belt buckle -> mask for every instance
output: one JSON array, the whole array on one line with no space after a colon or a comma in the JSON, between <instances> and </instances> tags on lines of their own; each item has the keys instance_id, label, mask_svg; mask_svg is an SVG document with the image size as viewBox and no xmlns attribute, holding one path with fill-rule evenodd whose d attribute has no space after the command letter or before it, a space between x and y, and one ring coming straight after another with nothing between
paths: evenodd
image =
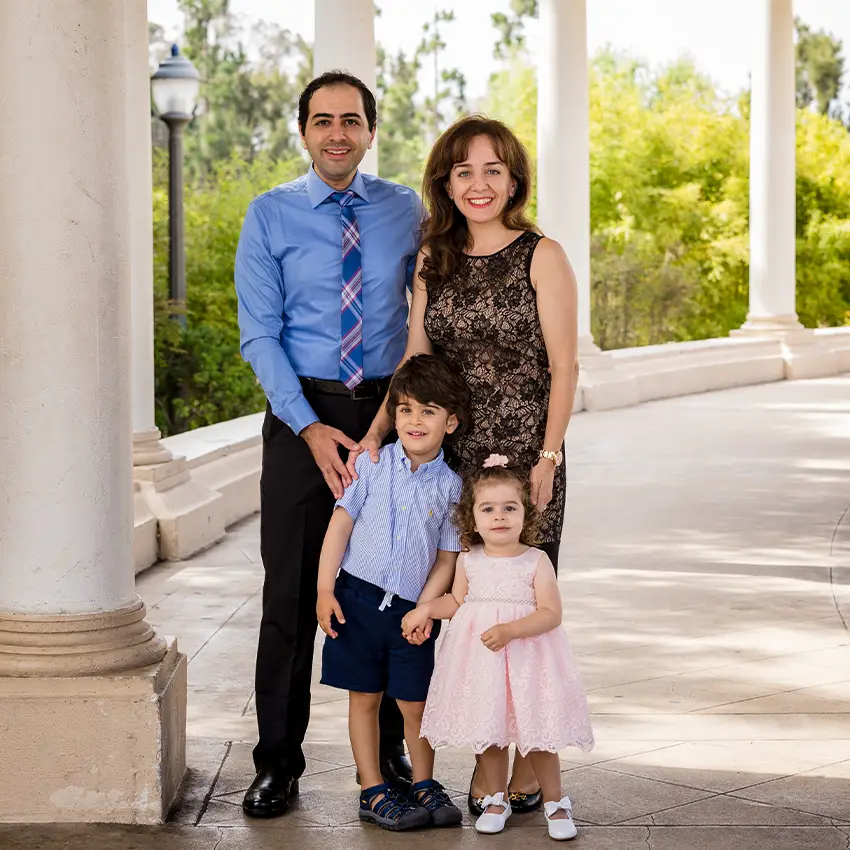
<instances>
[{"instance_id":1,"label":"belt buckle","mask_svg":"<svg viewBox=\"0 0 850 850\"><path fill-rule=\"evenodd\" d=\"M375 392L365 385L367 381L362 381L362 382L350 390L352 400L368 400L375 397Z\"/></svg>"}]
</instances>

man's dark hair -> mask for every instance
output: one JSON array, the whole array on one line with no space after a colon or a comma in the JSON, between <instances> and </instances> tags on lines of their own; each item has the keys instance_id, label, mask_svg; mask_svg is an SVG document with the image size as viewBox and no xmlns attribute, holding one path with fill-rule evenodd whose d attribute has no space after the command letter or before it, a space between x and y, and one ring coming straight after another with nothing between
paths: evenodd
<instances>
[{"instance_id":1,"label":"man's dark hair","mask_svg":"<svg viewBox=\"0 0 850 850\"><path fill-rule=\"evenodd\" d=\"M395 420L396 409L403 399L411 399L423 404L433 404L438 405L457 417L459 425L451 437L459 435L465 430L469 422L470 393L465 382L442 358L434 355L419 354L411 357L397 370L390 383L387 405L387 409L391 417Z\"/></svg>"},{"instance_id":2,"label":"man's dark hair","mask_svg":"<svg viewBox=\"0 0 850 850\"><path fill-rule=\"evenodd\" d=\"M300 132L304 135L309 117L310 102L315 92L324 87L340 85L348 85L359 90L362 98L367 125L370 132L375 129L377 118L377 108L375 96L365 84L358 78L346 72L339 70L332 70L321 75L312 80L300 95L298 107L298 121Z\"/></svg>"}]
</instances>

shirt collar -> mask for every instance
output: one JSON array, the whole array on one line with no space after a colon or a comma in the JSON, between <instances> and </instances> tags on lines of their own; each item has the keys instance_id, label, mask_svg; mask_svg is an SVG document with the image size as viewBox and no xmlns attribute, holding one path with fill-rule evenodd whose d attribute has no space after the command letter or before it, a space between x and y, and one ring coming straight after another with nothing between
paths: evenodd
<instances>
[{"instance_id":1,"label":"shirt collar","mask_svg":"<svg viewBox=\"0 0 850 850\"><path fill-rule=\"evenodd\" d=\"M444 454L442 448L436 458L429 462L420 464L416 472L411 474L420 475L424 478L430 478L437 470L444 460ZM405 452L400 439L393 445L395 456L395 461L399 467L404 469L410 474L411 463Z\"/></svg>"},{"instance_id":2,"label":"shirt collar","mask_svg":"<svg viewBox=\"0 0 850 850\"><path fill-rule=\"evenodd\" d=\"M314 209L327 200L337 190L326 184L311 165L306 177L307 192L310 203ZM363 176L358 169L348 188L365 202L369 202L368 193Z\"/></svg>"}]
</instances>

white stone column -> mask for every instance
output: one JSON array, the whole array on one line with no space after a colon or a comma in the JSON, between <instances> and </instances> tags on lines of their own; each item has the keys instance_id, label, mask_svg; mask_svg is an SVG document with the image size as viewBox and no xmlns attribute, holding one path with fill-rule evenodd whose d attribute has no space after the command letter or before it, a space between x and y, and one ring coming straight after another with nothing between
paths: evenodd
<instances>
[{"instance_id":1,"label":"white stone column","mask_svg":"<svg viewBox=\"0 0 850 850\"><path fill-rule=\"evenodd\" d=\"M586 8L586 0L540 0L539 11L537 146L537 187L538 221L543 233L562 245L575 272L578 290L578 350L581 367L575 409L603 409L636 403L637 391L635 381L620 375L610 357L600 352L591 333L589 100L589 83Z\"/></svg>"},{"instance_id":2,"label":"white stone column","mask_svg":"<svg viewBox=\"0 0 850 850\"><path fill-rule=\"evenodd\" d=\"M0 777L0 820L158 821L179 786L186 758L179 726L181 683L185 706L185 658L146 624L144 603L135 595L132 553L132 507L130 383L130 312L128 166L125 147L125 9L111 0L6 0L0 36L0 478L0 740L13 743L17 763L27 767Z\"/></svg>"},{"instance_id":3,"label":"white stone column","mask_svg":"<svg viewBox=\"0 0 850 850\"><path fill-rule=\"evenodd\" d=\"M589 87L586 6L585 0L540 0L538 73L537 152L537 187L538 221L544 234L560 243L566 252L577 278L579 315L578 320L579 350L582 354L599 352L592 339L590 316L590 184L589 155Z\"/></svg>"},{"instance_id":4,"label":"white stone column","mask_svg":"<svg viewBox=\"0 0 850 850\"><path fill-rule=\"evenodd\" d=\"M315 0L314 72L316 76L331 70L344 70L359 78L376 96L376 59L374 25L374 0ZM366 155L360 167L365 173L378 174L378 137Z\"/></svg>"},{"instance_id":5,"label":"white stone column","mask_svg":"<svg viewBox=\"0 0 850 850\"><path fill-rule=\"evenodd\" d=\"M756 36L752 76L750 121L750 249L749 312L743 330L760 331L787 331L801 328L795 309L795 58L793 0L758 0L760 23Z\"/></svg>"},{"instance_id":6,"label":"white stone column","mask_svg":"<svg viewBox=\"0 0 850 850\"><path fill-rule=\"evenodd\" d=\"M124 0L126 7L127 49L126 57L128 186L130 210L130 260L132 331L132 405L134 466L170 461L172 454L160 441L161 434L155 422L154 374L152 167L150 75L148 61L147 0Z\"/></svg>"},{"instance_id":7,"label":"white stone column","mask_svg":"<svg viewBox=\"0 0 850 850\"><path fill-rule=\"evenodd\" d=\"M158 559L184 559L219 540L225 533L220 494L194 480L183 457L175 457L161 441L161 434L155 423L152 180L151 119L146 0L124 0L126 11L126 118L129 221L129 271L131 282L132 346L132 423L133 435L134 563L136 573L148 567Z\"/></svg>"}]
</instances>

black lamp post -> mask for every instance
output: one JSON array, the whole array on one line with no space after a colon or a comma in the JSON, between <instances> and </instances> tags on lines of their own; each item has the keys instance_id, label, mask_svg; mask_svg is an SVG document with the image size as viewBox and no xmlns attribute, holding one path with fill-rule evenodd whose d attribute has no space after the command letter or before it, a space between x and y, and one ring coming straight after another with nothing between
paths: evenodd
<instances>
[{"instance_id":1,"label":"black lamp post","mask_svg":"<svg viewBox=\"0 0 850 850\"><path fill-rule=\"evenodd\" d=\"M186 290L183 195L183 158L182 147L183 129L192 119L195 110L200 84L199 74L191 62L180 54L178 46L173 44L170 56L161 63L151 79L152 98L159 116L169 128L169 294L171 300L182 307L186 301ZM185 314L180 314L180 320L185 324Z\"/></svg>"}]
</instances>

